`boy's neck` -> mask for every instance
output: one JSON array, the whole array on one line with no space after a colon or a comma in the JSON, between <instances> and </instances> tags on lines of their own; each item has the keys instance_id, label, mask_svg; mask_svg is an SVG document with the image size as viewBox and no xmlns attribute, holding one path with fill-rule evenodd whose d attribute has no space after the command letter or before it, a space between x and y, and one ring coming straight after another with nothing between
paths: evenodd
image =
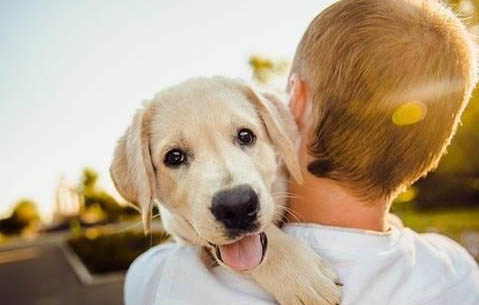
<instances>
[{"instance_id":1,"label":"boy's neck","mask_svg":"<svg viewBox=\"0 0 479 305\"><path fill-rule=\"evenodd\" d=\"M304 184L300 185L291 180L289 184L289 193L294 194L289 201L289 207L293 213L288 213L288 222L304 222L341 227L354 228L384 232L390 229L386 221L389 211L390 203L385 200L369 201L360 200L345 189L334 180L318 178L306 173Z\"/></svg>"}]
</instances>

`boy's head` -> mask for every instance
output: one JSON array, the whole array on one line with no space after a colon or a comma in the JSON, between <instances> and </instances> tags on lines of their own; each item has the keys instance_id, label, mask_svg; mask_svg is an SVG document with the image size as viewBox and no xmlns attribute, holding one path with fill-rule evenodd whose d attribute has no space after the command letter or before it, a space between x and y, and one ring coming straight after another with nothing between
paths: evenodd
<instances>
[{"instance_id":1,"label":"boy's head","mask_svg":"<svg viewBox=\"0 0 479 305\"><path fill-rule=\"evenodd\" d=\"M452 12L435 0L343 0L332 5L315 18L306 31L297 49L292 69L290 86L292 108L296 115L305 112L304 120L308 122L307 147L312 160L308 165L308 171L318 177L330 178L346 183L360 196L367 199L390 198L436 167L458 124L460 116L468 101L476 81L476 65L472 41L464 26Z\"/></svg>"}]
</instances>

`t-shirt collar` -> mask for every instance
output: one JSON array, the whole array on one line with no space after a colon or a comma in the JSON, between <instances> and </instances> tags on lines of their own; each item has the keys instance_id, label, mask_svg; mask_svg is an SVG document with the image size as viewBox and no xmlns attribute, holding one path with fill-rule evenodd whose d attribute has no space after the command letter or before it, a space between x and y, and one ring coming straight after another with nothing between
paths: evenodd
<instances>
[{"instance_id":1,"label":"t-shirt collar","mask_svg":"<svg viewBox=\"0 0 479 305\"><path fill-rule=\"evenodd\" d=\"M396 244L399 239L401 234L397 227L392 226L390 230L386 232L380 232L367 230L329 226L312 223L288 223L283 226L283 231L304 241L313 248L321 252L321 250L329 250L343 252L352 252L357 254L359 252L374 252L376 253L389 250Z\"/></svg>"}]
</instances>

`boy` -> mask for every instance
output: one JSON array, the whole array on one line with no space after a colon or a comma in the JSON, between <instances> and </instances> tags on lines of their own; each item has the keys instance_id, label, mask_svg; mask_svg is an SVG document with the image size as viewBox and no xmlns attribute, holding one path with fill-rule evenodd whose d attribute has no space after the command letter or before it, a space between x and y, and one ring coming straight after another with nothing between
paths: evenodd
<instances>
[{"instance_id":1,"label":"boy","mask_svg":"<svg viewBox=\"0 0 479 305\"><path fill-rule=\"evenodd\" d=\"M443 304L479 304L479 271L476 263L462 247L445 237L435 234L418 234L408 229L390 225L387 219L392 200L404 189L436 166L457 127L460 116L469 99L476 80L476 67L471 39L464 27L452 13L434 0L343 0L332 5L313 20L298 46L290 77L290 108L300 129L301 137L298 154L305 173L305 184L290 183L290 192L295 194L289 203L299 220L310 224L292 223L285 225L285 231L303 240L322 256L328 259L337 270L344 285L343 304L408 304L412 305ZM125 304L274 304L274 300L253 282L222 268L205 269L193 248L165 245L151 250L138 259L129 270L125 285Z\"/></svg>"}]
</instances>

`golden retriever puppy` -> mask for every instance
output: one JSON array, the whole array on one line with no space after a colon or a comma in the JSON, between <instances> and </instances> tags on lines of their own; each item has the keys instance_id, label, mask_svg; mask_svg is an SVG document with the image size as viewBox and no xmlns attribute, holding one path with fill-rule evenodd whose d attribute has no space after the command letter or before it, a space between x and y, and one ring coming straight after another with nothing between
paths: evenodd
<instances>
[{"instance_id":1,"label":"golden retriever puppy","mask_svg":"<svg viewBox=\"0 0 479 305\"><path fill-rule=\"evenodd\" d=\"M142 109L138 111L124 136L119 140L110 171L117 189L124 198L138 206L142 211L145 228L149 229L152 207L155 202L159 203L162 220L167 231L179 241L191 243L207 250L218 263L236 272L246 273L251 276L283 305L306 304L339 304L341 295L336 272L320 257L300 241L284 233L276 226L284 215L285 203L284 194L286 190L288 174L299 182L302 177L295 150L296 128L288 109L274 96L257 92L240 81L217 77L191 79L160 92Z\"/></svg>"}]
</instances>

